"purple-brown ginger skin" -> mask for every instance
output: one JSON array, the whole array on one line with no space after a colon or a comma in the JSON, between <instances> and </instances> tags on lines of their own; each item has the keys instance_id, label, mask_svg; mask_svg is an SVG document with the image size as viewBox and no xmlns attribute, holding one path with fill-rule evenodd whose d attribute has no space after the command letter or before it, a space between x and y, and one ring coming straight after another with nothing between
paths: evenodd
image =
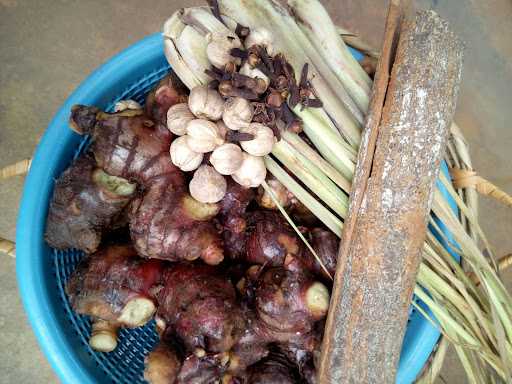
<instances>
[{"instance_id":1,"label":"purple-brown ginger skin","mask_svg":"<svg viewBox=\"0 0 512 384\"><path fill-rule=\"evenodd\" d=\"M293 231L284 221L280 213L269 211L258 211L251 214L249 219L249 223L251 227L251 231L246 244L247 253L246 254L246 261L252 264L256 264L272 266L283 266L287 255L297 255L300 250L299 240Z\"/></svg>"},{"instance_id":2,"label":"purple-brown ginger skin","mask_svg":"<svg viewBox=\"0 0 512 384\"><path fill-rule=\"evenodd\" d=\"M278 332L287 333L299 333L303 334L311 332L315 321L320 320L310 310L306 301L306 292L315 281L304 274L293 273L282 268L272 268L265 271L260 278L256 294L256 310L259 317L269 328Z\"/></svg>"},{"instance_id":3,"label":"purple-brown ginger skin","mask_svg":"<svg viewBox=\"0 0 512 384\"><path fill-rule=\"evenodd\" d=\"M169 151L172 135L167 129L147 116L133 111L127 111L115 114L97 113L92 128L90 116L98 109L92 107L74 106L72 119L76 116L87 116L73 122L79 130L92 136L91 149L99 166L109 174L137 182L143 194L133 205L129 216L131 235L135 247L142 257L165 259L170 261L191 260L201 257L209 264L218 264L223 258L223 251L220 238L213 224L208 222L199 222L191 217L194 212L187 212L182 203L182 199L187 193L186 182L183 174L170 160ZM174 103L182 101L185 95L173 88L162 91L157 90L152 97L153 107L148 107L150 113L159 118L155 111L166 111Z\"/></svg>"},{"instance_id":4,"label":"purple-brown ginger skin","mask_svg":"<svg viewBox=\"0 0 512 384\"><path fill-rule=\"evenodd\" d=\"M100 244L103 231L113 225L113 221L129 202L132 196L119 196L109 192L94 181L94 174L96 166L93 158L87 155L83 155L72 164L57 180L46 223L45 238L49 245L58 249L77 248L89 253L95 252Z\"/></svg>"},{"instance_id":5,"label":"purple-brown ginger skin","mask_svg":"<svg viewBox=\"0 0 512 384\"><path fill-rule=\"evenodd\" d=\"M175 384L208 384L216 382L222 375L223 368L218 360L216 356L207 355L201 358L200 358L192 354L185 358L181 369L179 373Z\"/></svg>"},{"instance_id":6,"label":"purple-brown ginger skin","mask_svg":"<svg viewBox=\"0 0 512 384\"><path fill-rule=\"evenodd\" d=\"M226 255L232 259L239 259L243 258L245 254L246 236L247 223L246 216L246 210L248 206L255 197L253 189L243 187L229 178L227 188L226 194L220 203L220 211L218 217L220 222L223 227L223 238Z\"/></svg>"},{"instance_id":7,"label":"purple-brown ginger skin","mask_svg":"<svg viewBox=\"0 0 512 384\"><path fill-rule=\"evenodd\" d=\"M132 299L142 297L155 301L152 291L155 286L159 283L163 269L163 264L157 260L146 260L139 258L133 247L128 245L112 245L101 249L81 262L66 285L66 291L73 309L78 313L97 317L107 321L116 321L120 315L125 305Z\"/></svg>"},{"instance_id":8,"label":"purple-brown ginger skin","mask_svg":"<svg viewBox=\"0 0 512 384\"><path fill-rule=\"evenodd\" d=\"M174 265L164 272L162 283L163 287L159 293L159 303L158 316L164 319L167 325L183 342L187 350L191 352L196 348L202 348L209 352L221 352L228 351L237 341L245 325L238 305L236 301L236 292L231 282L221 274L219 270L210 266L199 264L182 263Z\"/></svg>"},{"instance_id":9,"label":"purple-brown ginger skin","mask_svg":"<svg viewBox=\"0 0 512 384\"><path fill-rule=\"evenodd\" d=\"M249 368L248 373L247 383L256 384L295 384L297 381L290 366L285 362L278 361L273 359L266 359Z\"/></svg>"}]
</instances>

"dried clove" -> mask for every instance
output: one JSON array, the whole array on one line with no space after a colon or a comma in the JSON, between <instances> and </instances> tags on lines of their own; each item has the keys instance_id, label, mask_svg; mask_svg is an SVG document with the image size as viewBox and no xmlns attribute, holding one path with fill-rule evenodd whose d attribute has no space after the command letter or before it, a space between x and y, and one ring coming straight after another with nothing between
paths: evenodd
<instances>
[{"instance_id":1,"label":"dried clove","mask_svg":"<svg viewBox=\"0 0 512 384\"><path fill-rule=\"evenodd\" d=\"M301 72L301 76L299 84L299 88L303 89L307 89L308 87L308 82L307 78L308 72L308 63L305 63L303 67Z\"/></svg>"},{"instance_id":2,"label":"dried clove","mask_svg":"<svg viewBox=\"0 0 512 384\"><path fill-rule=\"evenodd\" d=\"M275 73L275 72L272 59L268 54L265 47L259 47L258 52L261 59L265 66L272 75L276 74Z\"/></svg>"},{"instance_id":3,"label":"dried clove","mask_svg":"<svg viewBox=\"0 0 512 384\"><path fill-rule=\"evenodd\" d=\"M218 81L222 81L223 77L223 73L221 71L219 74L219 69L218 71L215 67L211 67L215 69L205 69L204 72L213 79Z\"/></svg>"},{"instance_id":4,"label":"dried clove","mask_svg":"<svg viewBox=\"0 0 512 384\"><path fill-rule=\"evenodd\" d=\"M267 105L268 105L275 108L279 108L283 104L284 100L282 97L281 93L277 91L273 91L267 96L266 101Z\"/></svg>"},{"instance_id":5,"label":"dried clove","mask_svg":"<svg viewBox=\"0 0 512 384\"><path fill-rule=\"evenodd\" d=\"M244 98L248 100L256 100L260 97L254 92L246 88L238 88L233 85L231 81L225 80L220 82L218 90L221 95L227 97L240 97Z\"/></svg>"},{"instance_id":6,"label":"dried clove","mask_svg":"<svg viewBox=\"0 0 512 384\"><path fill-rule=\"evenodd\" d=\"M235 35L236 33L238 37L243 40L244 39L249 35L250 31L250 29L238 23L237 24L235 30Z\"/></svg>"},{"instance_id":7,"label":"dried clove","mask_svg":"<svg viewBox=\"0 0 512 384\"><path fill-rule=\"evenodd\" d=\"M259 56L255 53L250 52L248 55L247 62L251 67L255 67L262 62Z\"/></svg>"},{"instance_id":8,"label":"dried clove","mask_svg":"<svg viewBox=\"0 0 512 384\"><path fill-rule=\"evenodd\" d=\"M249 89L254 89L257 85L256 79L254 79L251 77L238 73L233 73L232 80L232 82L233 86L238 87L245 87Z\"/></svg>"},{"instance_id":9,"label":"dried clove","mask_svg":"<svg viewBox=\"0 0 512 384\"><path fill-rule=\"evenodd\" d=\"M309 88L299 88L299 96L301 100L302 102L311 96L311 92Z\"/></svg>"},{"instance_id":10,"label":"dried clove","mask_svg":"<svg viewBox=\"0 0 512 384\"><path fill-rule=\"evenodd\" d=\"M261 102L253 102L252 105L254 109L254 115L257 115L262 113L266 113L266 107L265 103Z\"/></svg>"},{"instance_id":11,"label":"dried clove","mask_svg":"<svg viewBox=\"0 0 512 384\"><path fill-rule=\"evenodd\" d=\"M275 80L273 83L275 89L280 91L284 90L288 88L288 80L285 75L279 75Z\"/></svg>"},{"instance_id":12,"label":"dried clove","mask_svg":"<svg viewBox=\"0 0 512 384\"><path fill-rule=\"evenodd\" d=\"M289 86L290 96L289 101L289 105L292 109L301 101L300 94L298 86L294 83L291 83Z\"/></svg>"},{"instance_id":13,"label":"dried clove","mask_svg":"<svg viewBox=\"0 0 512 384\"><path fill-rule=\"evenodd\" d=\"M307 107L316 108L321 108L323 105L322 101L319 99L308 98L307 100L306 98L306 105Z\"/></svg>"},{"instance_id":14,"label":"dried clove","mask_svg":"<svg viewBox=\"0 0 512 384\"><path fill-rule=\"evenodd\" d=\"M275 73L276 75L280 75L284 74L284 64L285 60L283 55L281 54L279 54L275 56L273 60L274 62L274 67Z\"/></svg>"},{"instance_id":15,"label":"dried clove","mask_svg":"<svg viewBox=\"0 0 512 384\"><path fill-rule=\"evenodd\" d=\"M293 121L286 126L286 129L291 132L298 134L302 132L303 131L302 122L301 120L295 119Z\"/></svg>"},{"instance_id":16,"label":"dried clove","mask_svg":"<svg viewBox=\"0 0 512 384\"><path fill-rule=\"evenodd\" d=\"M250 133L237 131L229 130L228 131L226 137L226 141L231 143L245 141L249 141L254 139L254 135Z\"/></svg>"},{"instance_id":17,"label":"dried clove","mask_svg":"<svg viewBox=\"0 0 512 384\"><path fill-rule=\"evenodd\" d=\"M207 0L207 2L211 9L212 13L219 21L225 25L225 23L222 18L220 11L219 5L217 0Z\"/></svg>"},{"instance_id":18,"label":"dried clove","mask_svg":"<svg viewBox=\"0 0 512 384\"><path fill-rule=\"evenodd\" d=\"M248 58L249 54L247 51L239 48L232 48L230 52L230 55L234 57L240 58L240 59L244 60Z\"/></svg>"},{"instance_id":19,"label":"dried clove","mask_svg":"<svg viewBox=\"0 0 512 384\"><path fill-rule=\"evenodd\" d=\"M217 89L220 83L220 81L215 79L216 80L213 80L208 83L208 87L211 89Z\"/></svg>"},{"instance_id":20,"label":"dried clove","mask_svg":"<svg viewBox=\"0 0 512 384\"><path fill-rule=\"evenodd\" d=\"M291 110L287 103L285 103L281 106L280 111L281 109L281 117L282 119L287 125L293 122L296 118L294 114Z\"/></svg>"},{"instance_id":21,"label":"dried clove","mask_svg":"<svg viewBox=\"0 0 512 384\"><path fill-rule=\"evenodd\" d=\"M252 121L254 122L261 123L267 123L268 121L268 116L267 116L263 113L258 113L260 114L255 114Z\"/></svg>"},{"instance_id":22,"label":"dried clove","mask_svg":"<svg viewBox=\"0 0 512 384\"><path fill-rule=\"evenodd\" d=\"M283 69L284 73L288 80L290 84L292 83L296 85L295 73L292 66L288 62L284 61L283 64Z\"/></svg>"},{"instance_id":23,"label":"dried clove","mask_svg":"<svg viewBox=\"0 0 512 384\"><path fill-rule=\"evenodd\" d=\"M233 75L236 71L237 67L235 63L234 62L230 62L226 64L224 70L225 68L225 73L228 74Z\"/></svg>"}]
</instances>

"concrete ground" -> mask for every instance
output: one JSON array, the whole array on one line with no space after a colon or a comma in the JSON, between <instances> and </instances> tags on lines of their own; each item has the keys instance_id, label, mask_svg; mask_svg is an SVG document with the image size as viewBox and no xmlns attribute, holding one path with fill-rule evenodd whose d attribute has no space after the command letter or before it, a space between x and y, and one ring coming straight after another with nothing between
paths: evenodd
<instances>
[{"instance_id":1,"label":"concrete ground","mask_svg":"<svg viewBox=\"0 0 512 384\"><path fill-rule=\"evenodd\" d=\"M201 3L197 1L153 0L149 2L130 0L54 0L48 1L26 0L0 0L0 167L31 156L41 135L52 116L70 93L91 71L118 51L148 34L159 30L164 20L178 7ZM508 0L491 0L483 2L474 0L418 0L419 6L434 9L450 22L467 44L463 84L456 118L470 144L475 167L487 178L512 194L510 146L512 142L512 109L510 105L512 98L512 3ZM28 324L18 294L15 276L15 260L0 254L0 383L57 383L57 379L39 348ZM387 0L330 0L325 3L338 23L358 33L378 47L381 37ZM512 211L484 198L481 202L481 222L498 256L512 251ZM23 178L0 182L0 236L14 240L17 209L23 184ZM443 369L444 381L450 383L465 383L464 375L456 360L450 355ZM512 274L508 273L504 276L510 288Z\"/></svg>"}]
</instances>

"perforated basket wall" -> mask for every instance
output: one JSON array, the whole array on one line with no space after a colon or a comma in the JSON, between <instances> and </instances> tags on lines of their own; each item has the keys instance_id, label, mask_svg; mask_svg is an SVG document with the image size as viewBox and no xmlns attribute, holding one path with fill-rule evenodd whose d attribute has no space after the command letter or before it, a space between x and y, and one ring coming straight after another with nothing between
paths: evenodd
<instances>
[{"instance_id":1,"label":"perforated basket wall","mask_svg":"<svg viewBox=\"0 0 512 384\"><path fill-rule=\"evenodd\" d=\"M49 248L44 242L43 236L45 221L55 179L88 144L88 140L73 133L68 128L69 111L73 104L89 104L111 111L115 102L124 99L133 99L142 103L147 92L170 70L165 59L160 35L155 33L117 55L89 76L69 98L53 119L36 151L31 169L26 180L17 227L17 273L20 291L28 316L41 347L63 383L144 383L142 376L145 357L158 340L153 321L139 329L120 331L118 348L114 352L106 354L93 351L88 344L90 332L90 322L88 318L77 314L71 309L64 290L65 283L83 255L77 250L57 251ZM416 311L411 311L407 332L404 342L397 383L410 383L416 377L432 351L439 337L439 332Z\"/></svg>"}]
</instances>

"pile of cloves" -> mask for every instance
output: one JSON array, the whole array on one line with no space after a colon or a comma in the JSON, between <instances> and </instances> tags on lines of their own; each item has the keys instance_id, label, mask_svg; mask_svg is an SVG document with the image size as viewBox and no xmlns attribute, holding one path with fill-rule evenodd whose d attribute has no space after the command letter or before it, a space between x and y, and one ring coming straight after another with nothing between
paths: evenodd
<instances>
[{"instance_id":1,"label":"pile of cloves","mask_svg":"<svg viewBox=\"0 0 512 384\"><path fill-rule=\"evenodd\" d=\"M296 79L294 69L282 54L270 55L273 51L271 35L265 30L259 30L251 31L247 28L238 24L235 31L245 48L231 48L230 53L233 59L224 65L222 69L214 67L205 71L212 79L208 87L218 90L223 97L239 97L250 101L254 108L253 121L263 124L272 129L276 137L280 138L280 131L286 129L297 133L301 131L301 122L291 110L298 104L302 104L302 108L307 107L319 108L323 106L320 100L314 96L313 88L308 80L308 63L303 66L298 83Z\"/></svg>"},{"instance_id":2,"label":"pile of cloves","mask_svg":"<svg viewBox=\"0 0 512 384\"><path fill-rule=\"evenodd\" d=\"M187 103L175 105L169 109L167 122L169 130L179 136L170 147L171 161L183 171L195 171L189 186L190 193L196 199L205 203L215 203L223 198L227 184L224 176L231 176L233 180L245 187L257 187L265 180L266 172L263 156L268 155L284 129L298 133L302 131L302 123L291 110L300 103L304 107L321 107L322 103L316 98L308 79L308 64L304 65L298 84L293 68L282 54L273 54L272 35L264 29L251 31L246 27L237 25L234 35L211 37L206 53L212 66L204 72L212 79L207 86L196 86L191 91Z\"/></svg>"}]
</instances>

